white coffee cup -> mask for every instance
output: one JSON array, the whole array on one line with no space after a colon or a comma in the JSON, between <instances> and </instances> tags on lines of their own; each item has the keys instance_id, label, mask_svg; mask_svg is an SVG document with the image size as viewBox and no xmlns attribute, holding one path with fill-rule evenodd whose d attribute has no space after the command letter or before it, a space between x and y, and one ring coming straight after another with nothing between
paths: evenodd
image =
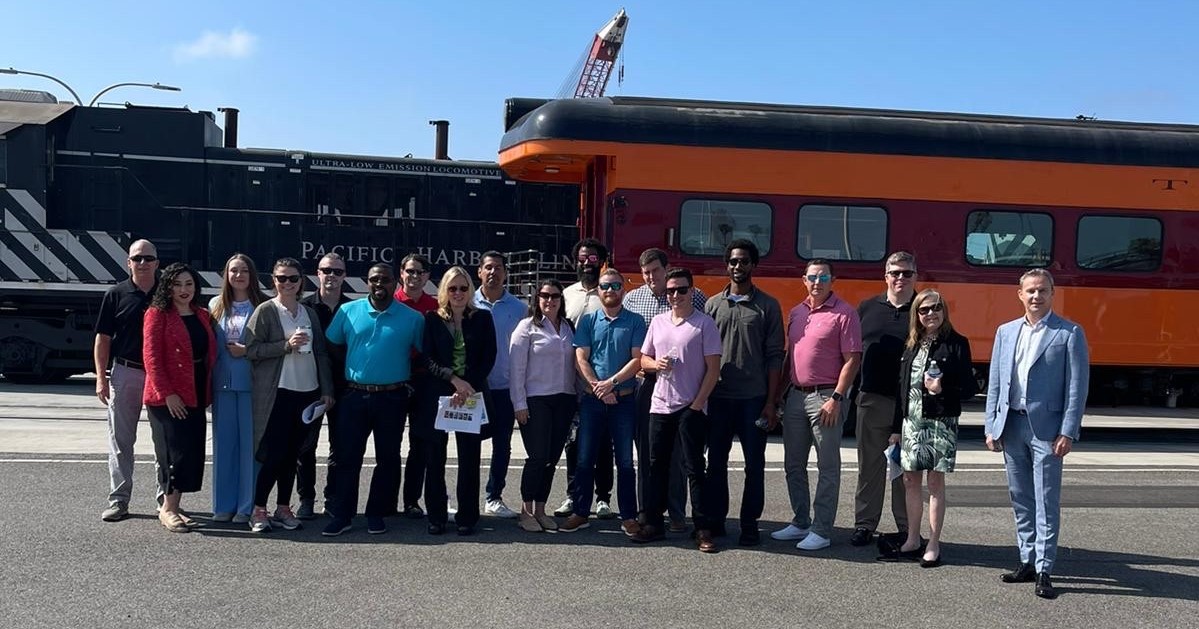
<instances>
[{"instance_id":1,"label":"white coffee cup","mask_svg":"<svg viewBox=\"0 0 1199 629\"><path fill-rule=\"evenodd\" d=\"M306 334L309 340L299 347L298 352L304 354L312 353L312 331L311 326L306 326L302 325L297 327L297 332L302 332Z\"/></svg>"}]
</instances>

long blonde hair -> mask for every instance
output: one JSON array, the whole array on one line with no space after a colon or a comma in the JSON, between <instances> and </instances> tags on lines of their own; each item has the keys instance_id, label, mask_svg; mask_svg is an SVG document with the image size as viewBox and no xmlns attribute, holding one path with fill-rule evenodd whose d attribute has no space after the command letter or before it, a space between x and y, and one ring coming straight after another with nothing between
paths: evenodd
<instances>
[{"instance_id":1,"label":"long blonde hair","mask_svg":"<svg viewBox=\"0 0 1199 629\"><path fill-rule=\"evenodd\" d=\"M925 289L916 295L912 303L910 314L909 331L906 345L907 349L913 349L923 341L926 334L924 327L920 324L919 315L919 308L928 303L940 303L942 307L942 314L943 320L937 336L945 336L952 333L954 329L950 321L949 306L940 293L933 289Z\"/></svg>"},{"instance_id":2,"label":"long blonde hair","mask_svg":"<svg viewBox=\"0 0 1199 629\"><path fill-rule=\"evenodd\" d=\"M449 288L451 281L460 276L466 279L468 288L468 298L473 295L475 288L468 271L460 266L452 266L443 276L439 284L437 294L438 307L437 312L440 317L447 321L452 321L453 315L450 307ZM475 308L472 300L468 299L464 313L464 317L470 314Z\"/></svg>"},{"instance_id":3,"label":"long blonde hair","mask_svg":"<svg viewBox=\"0 0 1199 629\"><path fill-rule=\"evenodd\" d=\"M234 301L234 290L228 280L229 270L234 261L242 261L247 265L249 276L249 284L247 288L249 300L254 307L269 299L259 287L258 275L253 260L247 255L239 252L232 255L225 264L222 271L222 282L219 297L211 311L212 320L220 321L226 311L230 310Z\"/></svg>"}]
</instances>

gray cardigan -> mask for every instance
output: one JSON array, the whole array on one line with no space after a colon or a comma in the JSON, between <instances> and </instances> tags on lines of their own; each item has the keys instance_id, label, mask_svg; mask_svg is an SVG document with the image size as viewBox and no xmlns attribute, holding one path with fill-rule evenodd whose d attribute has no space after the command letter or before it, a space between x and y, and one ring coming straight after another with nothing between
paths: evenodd
<instances>
[{"instance_id":1,"label":"gray cardigan","mask_svg":"<svg viewBox=\"0 0 1199 629\"><path fill-rule=\"evenodd\" d=\"M283 360L287 352L287 342L273 298L264 302L257 307L248 319L244 335L247 357L252 362L252 412L254 433L253 452L257 451L267 425L275 400L283 365ZM314 309L300 304L307 312L313 327L312 340L321 396L333 397L333 383L324 334L320 327L320 321Z\"/></svg>"}]
</instances>

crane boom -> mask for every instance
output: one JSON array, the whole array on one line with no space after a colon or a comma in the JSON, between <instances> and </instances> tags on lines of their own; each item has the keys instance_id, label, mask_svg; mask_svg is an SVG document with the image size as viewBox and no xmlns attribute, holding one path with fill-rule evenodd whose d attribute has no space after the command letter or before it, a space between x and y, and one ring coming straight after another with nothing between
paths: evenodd
<instances>
[{"instance_id":1,"label":"crane boom","mask_svg":"<svg viewBox=\"0 0 1199 629\"><path fill-rule=\"evenodd\" d=\"M604 27L597 31L574 93L575 98L601 97L604 93L613 67L622 47L628 22L628 17L623 7Z\"/></svg>"}]
</instances>

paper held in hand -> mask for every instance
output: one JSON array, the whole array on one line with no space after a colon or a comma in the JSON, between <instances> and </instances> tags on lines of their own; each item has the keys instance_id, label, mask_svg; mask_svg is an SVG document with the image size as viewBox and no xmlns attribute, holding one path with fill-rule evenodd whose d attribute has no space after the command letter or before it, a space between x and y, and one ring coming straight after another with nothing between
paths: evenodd
<instances>
[{"instance_id":1,"label":"paper held in hand","mask_svg":"<svg viewBox=\"0 0 1199 629\"><path fill-rule=\"evenodd\" d=\"M439 397L437 414L435 420L435 428L447 432L463 432L475 434L479 434L483 425L488 424L488 419L482 393L477 392L466 399L462 405L457 407L451 406L451 396Z\"/></svg>"},{"instance_id":2,"label":"paper held in hand","mask_svg":"<svg viewBox=\"0 0 1199 629\"><path fill-rule=\"evenodd\" d=\"M900 461L900 448L899 444L891 444L883 451L887 461L887 480L891 481L902 476L903 472Z\"/></svg>"},{"instance_id":3,"label":"paper held in hand","mask_svg":"<svg viewBox=\"0 0 1199 629\"><path fill-rule=\"evenodd\" d=\"M312 403L302 411L302 416L301 418L304 424L310 424L322 417L326 410L326 405L319 401Z\"/></svg>"}]
</instances>

